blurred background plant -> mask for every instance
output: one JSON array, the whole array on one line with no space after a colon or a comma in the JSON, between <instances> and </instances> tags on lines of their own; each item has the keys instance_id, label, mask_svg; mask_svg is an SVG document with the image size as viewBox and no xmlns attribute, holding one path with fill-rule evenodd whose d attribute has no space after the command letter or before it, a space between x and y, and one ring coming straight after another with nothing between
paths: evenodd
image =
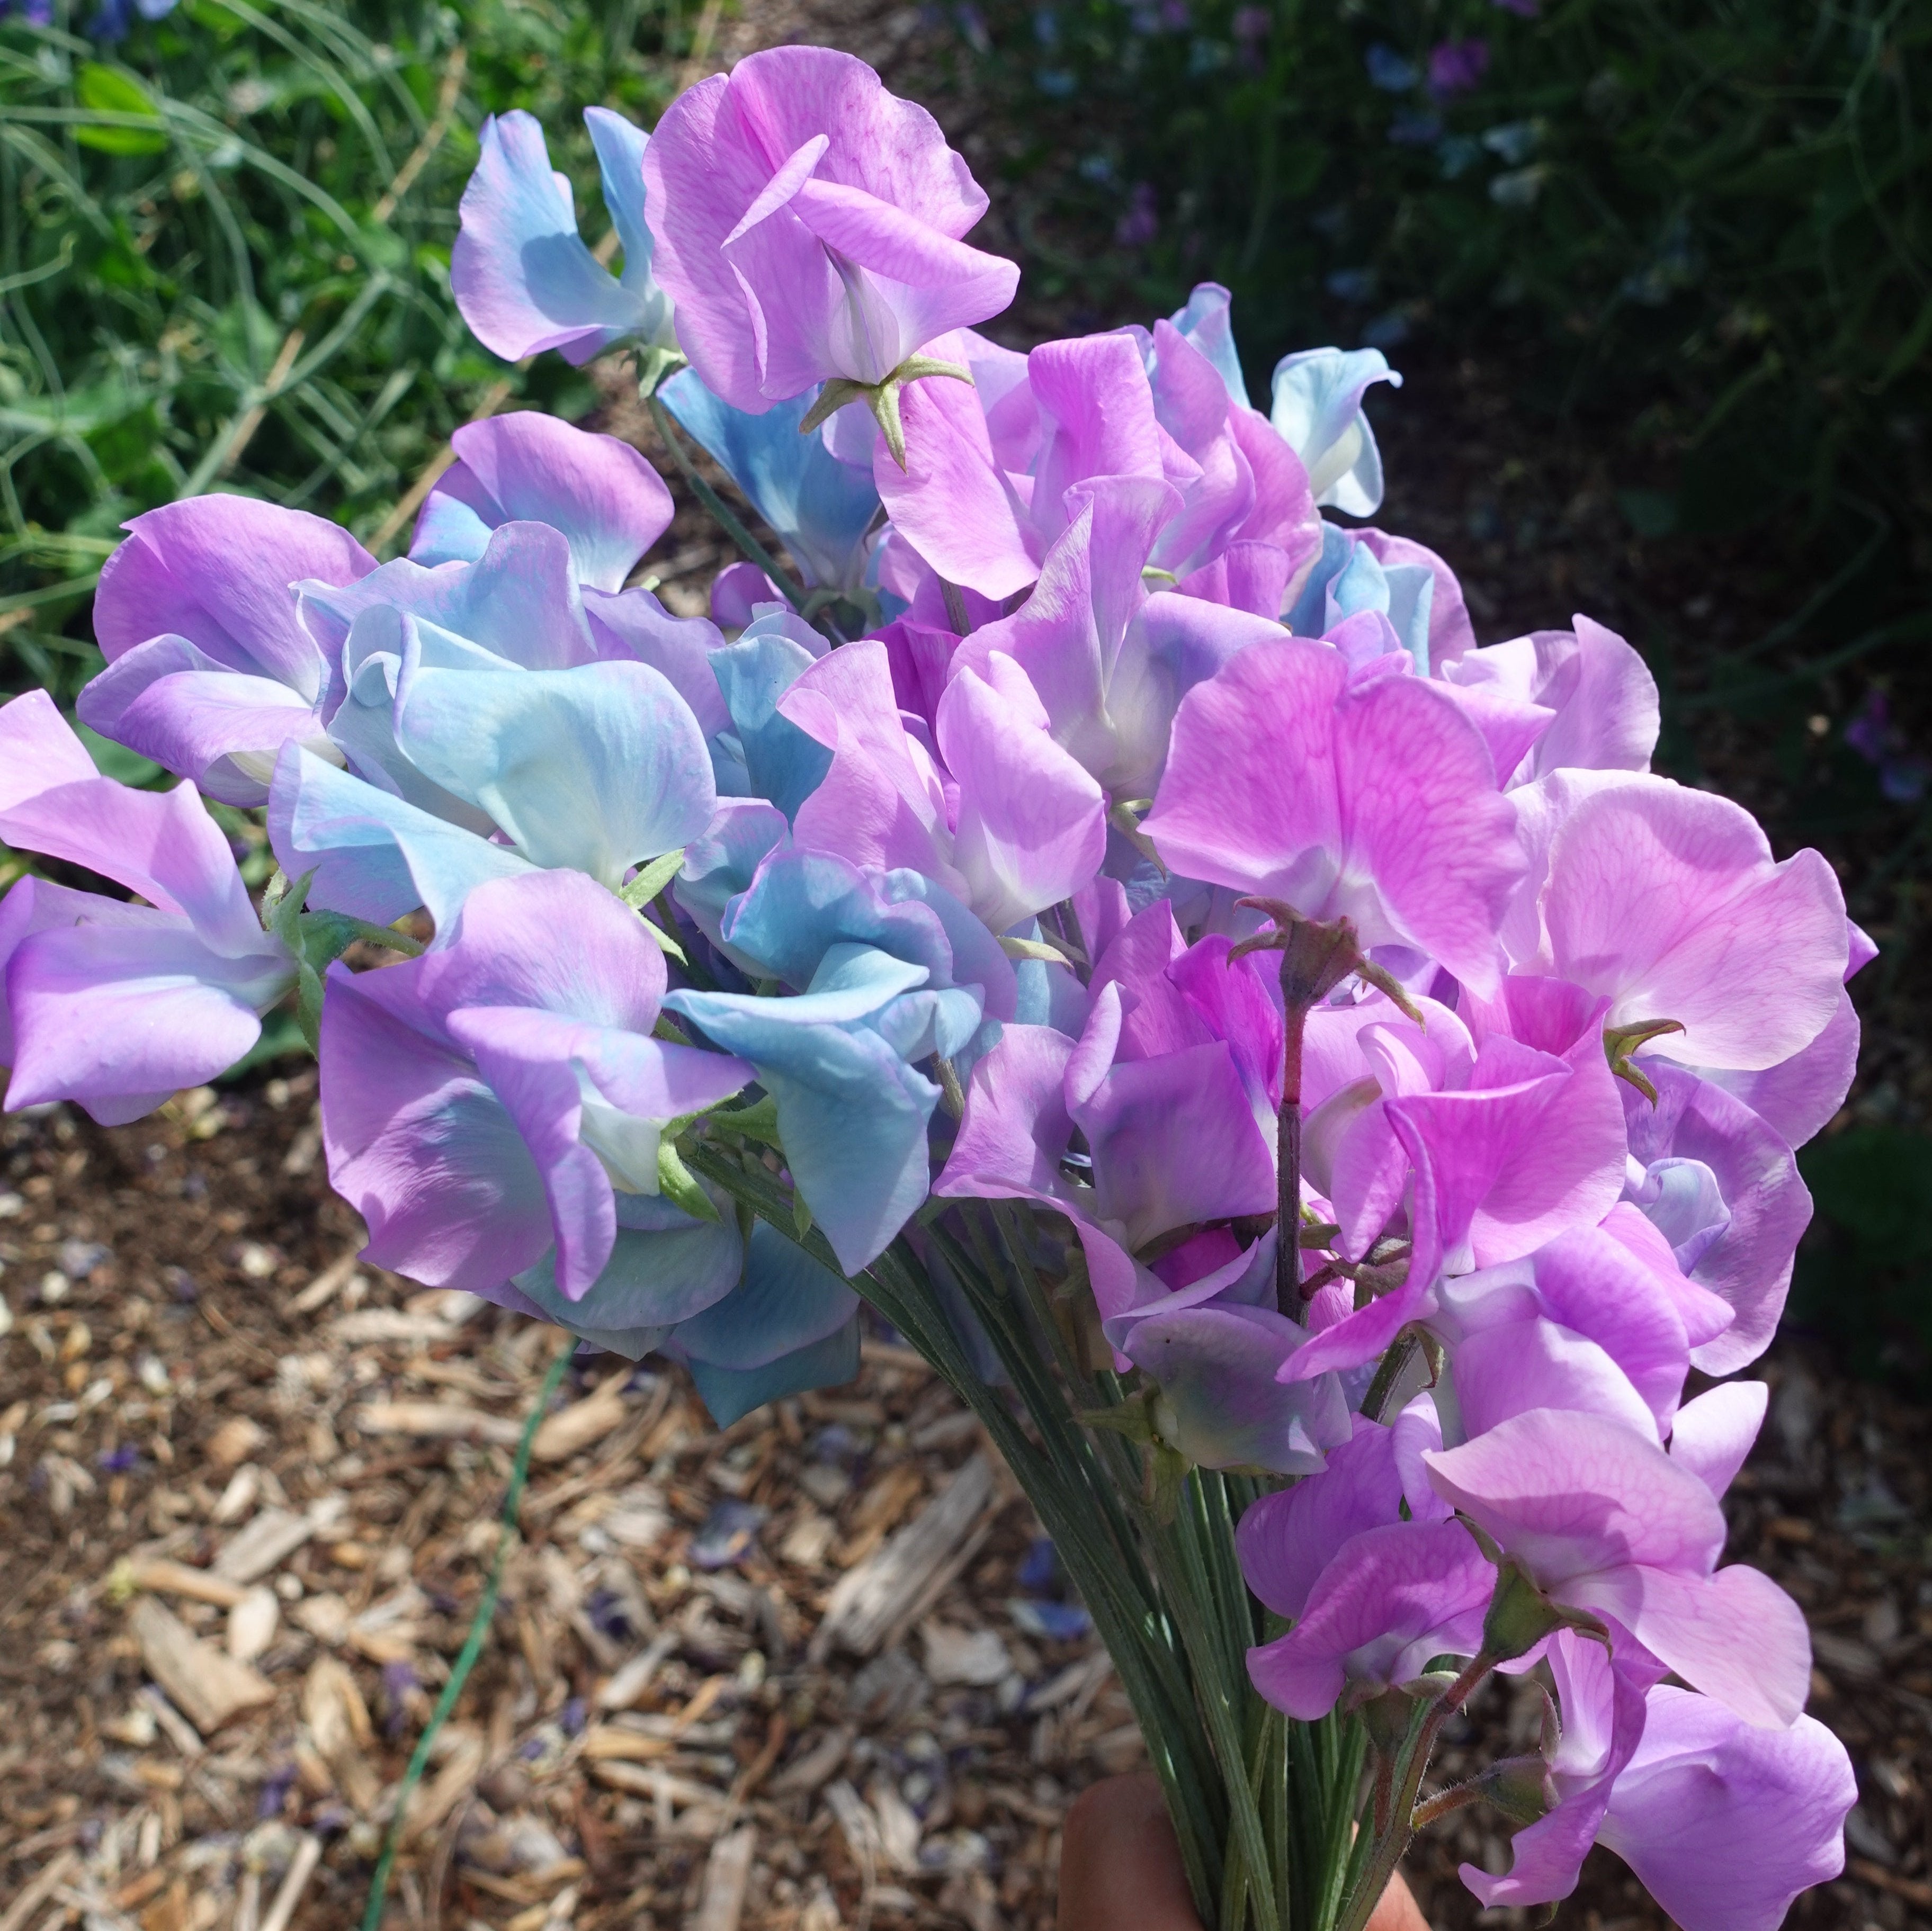
<instances>
[{"instance_id":1,"label":"blurred background plant","mask_svg":"<svg viewBox=\"0 0 1932 1931\"><path fill-rule=\"evenodd\" d=\"M160 502L212 488L240 490L333 517L386 551L406 539L410 490L458 424L526 397L574 418L596 400L589 382L553 356L524 370L506 368L468 335L448 292L449 250L483 114L521 106L543 120L555 164L572 177L580 210L599 211L595 163L578 109L602 101L649 124L669 99L700 16L673 0L470 0L461 7L392 0L80 0L76 7L0 4L0 692L41 682L67 700L99 664L86 623L93 580L124 520Z\"/></svg>"}]
</instances>

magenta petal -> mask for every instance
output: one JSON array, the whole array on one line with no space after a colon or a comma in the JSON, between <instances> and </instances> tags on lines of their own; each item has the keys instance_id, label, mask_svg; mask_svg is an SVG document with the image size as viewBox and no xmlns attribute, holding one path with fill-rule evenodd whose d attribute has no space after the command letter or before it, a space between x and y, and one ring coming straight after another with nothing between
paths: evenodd
<instances>
[{"instance_id":1,"label":"magenta petal","mask_svg":"<svg viewBox=\"0 0 1932 1931\"><path fill-rule=\"evenodd\" d=\"M1184 698L1175 717L1169 763L1145 828L1173 870L1238 889L1285 898L1309 918L1354 917L1364 943L1418 945L1484 994L1497 982L1497 927L1523 868L1510 808L1496 791L1494 772L1483 739L1446 695L1413 677L1388 677L1350 692L1344 661L1327 645L1294 639L1250 647Z\"/></svg>"},{"instance_id":2,"label":"magenta petal","mask_svg":"<svg viewBox=\"0 0 1932 1931\"><path fill-rule=\"evenodd\" d=\"M322 518L244 497L218 493L185 499L146 512L126 525L130 535L103 566L92 617L97 639L110 663L151 637L169 633L184 636L218 664L238 671L270 676L312 702L322 694L328 673L324 654L300 621L291 586L304 580L348 585L376 568L375 560L348 532Z\"/></svg>"},{"instance_id":3,"label":"magenta petal","mask_svg":"<svg viewBox=\"0 0 1932 1931\"><path fill-rule=\"evenodd\" d=\"M83 688L76 705L77 714L90 728L192 781L204 794L244 808L263 805L280 745L292 738L320 754L334 755L316 708L297 692L274 679L227 670L186 639L168 634L134 646Z\"/></svg>"},{"instance_id":4,"label":"magenta petal","mask_svg":"<svg viewBox=\"0 0 1932 1931\"><path fill-rule=\"evenodd\" d=\"M338 965L328 974L321 1029L324 1140L332 1184L361 1213L370 1231L366 1258L425 1283L496 1297L511 1276L541 1261L554 1240L540 1174L512 1118L466 1057L450 1048L416 995L414 962L356 976Z\"/></svg>"},{"instance_id":5,"label":"magenta petal","mask_svg":"<svg viewBox=\"0 0 1932 1931\"><path fill-rule=\"evenodd\" d=\"M1398 1524L1366 1530L1346 1545L1322 1572L1294 1628L1285 1637L1249 1652L1250 1676L1264 1699L1304 1722L1328 1714L1349 1683L1369 1692L1414 1681L1438 1654L1473 1655L1481 1645L1484 1620L1495 1588L1496 1572L1462 1524Z\"/></svg>"},{"instance_id":6,"label":"magenta petal","mask_svg":"<svg viewBox=\"0 0 1932 1931\"><path fill-rule=\"evenodd\" d=\"M1567 1601L1614 1618L1672 1672L1756 1726L1785 1729L1798 1719L1809 1693L1811 1664L1810 1636L1802 1610L1769 1577L1743 1564L1734 1564L1706 1576L1636 1564L1571 1579L1558 1591Z\"/></svg>"},{"instance_id":7,"label":"magenta petal","mask_svg":"<svg viewBox=\"0 0 1932 1931\"><path fill-rule=\"evenodd\" d=\"M1842 893L1830 865L1811 850L1776 865L1762 832L1742 808L1713 794L1658 779L1639 778L1586 796L1556 829L1542 910L1558 974L1612 998L1611 1026L1676 1020L1686 1030L1658 1048L1690 1063L1758 1071L1786 1060L1819 1036L1838 1011L1849 943Z\"/></svg>"},{"instance_id":8,"label":"magenta petal","mask_svg":"<svg viewBox=\"0 0 1932 1931\"><path fill-rule=\"evenodd\" d=\"M1249 1587L1268 1608L1287 1618L1300 1617L1317 1579L1340 1550L1364 1531L1397 1522L1405 1495L1392 1429L1358 1415L1351 1441L1330 1451L1323 1473L1262 1498L1243 1515L1235 1536L1238 1554Z\"/></svg>"},{"instance_id":9,"label":"magenta petal","mask_svg":"<svg viewBox=\"0 0 1932 1931\"><path fill-rule=\"evenodd\" d=\"M940 704L937 722L938 747L960 791L952 861L969 883L968 903L992 931L1004 932L1073 895L1098 872L1106 850L1106 799L1094 779L1006 694L967 668L952 678ZM1024 673L1010 666L1012 676L1024 684Z\"/></svg>"},{"instance_id":10,"label":"magenta petal","mask_svg":"<svg viewBox=\"0 0 1932 1931\"><path fill-rule=\"evenodd\" d=\"M670 493L653 467L638 451L614 436L586 433L542 411L526 410L464 424L450 439L459 460L426 499L410 553L426 565L481 556L489 530L507 521L548 523L566 535L579 583L605 592L617 592L638 560L670 523L674 508ZM460 496L482 538L453 543L434 541L440 499Z\"/></svg>"},{"instance_id":11,"label":"magenta petal","mask_svg":"<svg viewBox=\"0 0 1932 1931\"><path fill-rule=\"evenodd\" d=\"M104 1124L118 1124L147 1112L176 1090L205 1084L234 1064L260 1036L260 1011L281 995L293 978L285 955L266 941L253 956L226 958L214 952L182 922L155 912L134 924L118 908L107 919L35 932L15 949L6 970L6 996L14 1036L13 1072L6 1099L10 1109L63 1098L78 1101Z\"/></svg>"},{"instance_id":12,"label":"magenta petal","mask_svg":"<svg viewBox=\"0 0 1932 1931\"><path fill-rule=\"evenodd\" d=\"M1674 1465L1652 1438L1599 1415L1544 1410L1517 1415L1458 1447L1424 1456L1436 1491L1524 1561L1546 1585L1635 1564L1708 1576L1724 1543L1726 1524L1715 1500L1698 1477Z\"/></svg>"},{"instance_id":13,"label":"magenta petal","mask_svg":"<svg viewBox=\"0 0 1932 1931\"><path fill-rule=\"evenodd\" d=\"M1673 1462L1695 1474L1721 1500L1755 1442L1768 1407L1768 1388L1762 1381L1720 1383L1683 1405L1676 1416L1669 1448Z\"/></svg>"},{"instance_id":14,"label":"magenta petal","mask_svg":"<svg viewBox=\"0 0 1932 1931\"><path fill-rule=\"evenodd\" d=\"M1787 1730L1747 1726L1714 1700L1664 1684L1651 1690L1642 1741L1616 1783L1598 1840L1624 1859L1673 1920L1702 1931L1777 1931L1797 1893L1837 1877L1844 1867L1844 1822L1858 1792L1844 1745L1819 1722L1802 1716Z\"/></svg>"}]
</instances>

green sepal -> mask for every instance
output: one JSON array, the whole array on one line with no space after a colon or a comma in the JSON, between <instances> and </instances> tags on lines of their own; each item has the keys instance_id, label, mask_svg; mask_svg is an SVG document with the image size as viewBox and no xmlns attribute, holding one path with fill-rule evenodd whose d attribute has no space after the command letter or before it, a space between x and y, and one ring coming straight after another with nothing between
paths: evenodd
<instances>
[{"instance_id":1,"label":"green sepal","mask_svg":"<svg viewBox=\"0 0 1932 1931\"><path fill-rule=\"evenodd\" d=\"M1636 1088L1654 1108L1659 1098L1655 1087L1634 1063L1632 1057L1639 1047L1655 1038L1686 1030L1682 1023L1673 1020L1664 1020L1605 1029L1603 1043L1612 1075Z\"/></svg>"},{"instance_id":2,"label":"green sepal","mask_svg":"<svg viewBox=\"0 0 1932 1931\"><path fill-rule=\"evenodd\" d=\"M364 940L413 957L423 949L418 942L394 930L331 910L304 911L304 901L315 873L314 868L292 883L284 880L282 889L264 892L265 929L285 945L296 967L296 1021L311 1051L317 1050L326 969L354 943Z\"/></svg>"},{"instance_id":3,"label":"green sepal","mask_svg":"<svg viewBox=\"0 0 1932 1931\"><path fill-rule=\"evenodd\" d=\"M1177 1518L1182 1490L1191 1465L1186 1457L1174 1450L1156 1441L1149 1450L1150 1503L1155 1520L1164 1527L1171 1525Z\"/></svg>"},{"instance_id":4,"label":"green sepal","mask_svg":"<svg viewBox=\"0 0 1932 1931\"><path fill-rule=\"evenodd\" d=\"M1141 855L1154 864L1165 877L1166 870L1151 839L1140 828L1141 814L1151 808L1151 800L1120 800L1110 804L1107 815L1107 823L1127 840Z\"/></svg>"},{"instance_id":5,"label":"green sepal","mask_svg":"<svg viewBox=\"0 0 1932 1931\"><path fill-rule=\"evenodd\" d=\"M708 1126L715 1131L720 1131L782 1150L776 1099L768 1093L750 1105L730 1109L714 1110L706 1116Z\"/></svg>"},{"instance_id":6,"label":"green sepal","mask_svg":"<svg viewBox=\"0 0 1932 1931\"><path fill-rule=\"evenodd\" d=\"M802 1244L810 1233L814 1223L811 1210L804 1195L794 1180L793 1193L793 1222L796 1238Z\"/></svg>"},{"instance_id":7,"label":"green sepal","mask_svg":"<svg viewBox=\"0 0 1932 1931\"><path fill-rule=\"evenodd\" d=\"M872 413L896 464L904 471L906 468L905 443L900 410L899 391L905 382L941 376L972 383L969 369L920 354L906 358L879 382L868 384L842 376L829 379L799 425L802 433L815 431L838 409L854 401L863 401Z\"/></svg>"},{"instance_id":8,"label":"green sepal","mask_svg":"<svg viewBox=\"0 0 1932 1931\"><path fill-rule=\"evenodd\" d=\"M683 1163L670 1127L667 1128L658 1145L657 1171L660 1193L682 1210L694 1219L720 1225L720 1216L717 1207Z\"/></svg>"},{"instance_id":9,"label":"green sepal","mask_svg":"<svg viewBox=\"0 0 1932 1931\"><path fill-rule=\"evenodd\" d=\"M1550 1601L1516 1557L1503 1554L1480 1528L1462 1519L1485 1555L1498 1566L1498 1581L1484 1626L1483 1654L1493 1662L1508 1661L1524 1654L1558 1630L1567 1628L1609 1645L1609 1631L1601 1621L1585 1612Z\"/></svg>"},{"instance_id":10,"label":"green sepal","mask_svg":"<svg viewBox=\"0 0 1932 1931\"><path fill-rule=\"evenodd\" d=\"M666 955L675 960L681 965L688 965L688 957L679 941L668 933L652 919L640 915L640 921L645 930Z\"/></svg>"},{"instance_id":11,"label":"green sepal","mask_svg":"<svg viewBox=\"0 0 1932 1931\"><path fill-rule=\"evenodd\" d=\"M674 879L683 865L686 850L681 847L654 859L639 870L634 877L620 888L617 895L625 904L638 910L650 902Z\"/></svg>"},{"instance_id":12,"label":"green sepal","mask_svg":"<svg viewBox=\"0 0 1932 1931\"><path fill-rule=\"evenodd\" d=\"M1144 1394L1109 1407L1078 1411L1076 1419L1087 1427L1109 1430L1142 1447L1151 1447L1159 1441L1153 1421L1150 1398Z\"/></svg>"},{"instance_id":13,"label":"green sepal","mask_svg":"<svg viewBox=\"0 0 1932 1931\"><path fill-rule=\"evenodd\" d=\"M1038 961L1046 964L1064 965L1070 962L1067 953L1061 949L1044 941L1001 935L997 943L1008 958L1021 961Z\"/></svg>"},{"instance_id":14,"label":"green sepal","mask_svg":"<svg viewBox=\"0 0 1932 1931\"><path fill-rule=\"evenodd\" d=\"M640 396L646 400L653 397L664 381L687 364L687 358L676 348L642 346L635 351L635 364Z\"/></svg>"}]
</instances>

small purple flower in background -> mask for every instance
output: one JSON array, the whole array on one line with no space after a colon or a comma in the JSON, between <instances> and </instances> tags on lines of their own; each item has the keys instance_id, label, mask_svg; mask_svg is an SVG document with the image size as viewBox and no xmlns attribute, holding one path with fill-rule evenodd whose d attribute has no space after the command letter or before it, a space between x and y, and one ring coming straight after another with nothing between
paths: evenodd
<instances>
[{"instance_id":1,"label":"small purple flower in background","mask_svg":"<svg viewBox=\"0 0 1932 1931\"><path fill-rule=\"evenodd\" d=\"M1130 192L1127 207L1115 225L1114 239L1118 246L1130 248L1143 247L1151 243L1159 232L1155 193L1150 183L1136 182Z\"/></svg>"},{"instance_id":2,"label":"small purple flower in background","mask_svg":"<svg viewBox=\"0 0 1932 1931\"><path fill-rule=\"evenodd\" d=\"M1537 19L1540 16L1540 0L1491 0L1491 4L1501 10L1524 19Z\"/></svg>"},{"instance_id":3,"label":"small purple flower in background","mask_svg":"<svg viewBox=\"0 0 1932 1931\"><path fill-rule=\"evenodd\" d=\"M1158 11L1160 23L1166 30L1178 32L1186 31L1191 23L1191 15L1186 0L1162 0Z\"/></svg>"},{"instance_id":4,"label":"small purple flower in background","mask_svg":"<svg viewBox=\"0 0 1932 1931\"><path fill-rule=\"evenodd\" d=\"M1489 69L1490 57L1486 42L1478 37L1444 40L1432 49L1428 61L1428 82L1431 91L1441 100L1474 91Z\"/></svg>"},{"instance_id":5,"label":"small purple flower in background","mask_svg":"<svg viewBox=\"0 0 1932 1931\"><path fill-rule=\"evenodd\" d=\"M1877 769L1881 791L1889 801L1899 803L1914 802L1924 795L1932 778L1932 765L1922 757L1905 755L1908 742L1904 733L1890 721L1887 697L1882 691L1874 688L1858 713L1846 727L1844 735L1847 745Z\"/></svg>"},{"instance_id":6,"label":"small purple flower in background","mask_svg":"<svg viewBox=\"0 0 1932 1931\"><path fill-rule=\"evenodd\" d=\"M1271 30L1272 18L1266 7L1248 4L1238 8L1232 16L1230 29L1237 42L1251 47L1267 38Z\"/></svg>"},{"instance_id":7,"label":"small purple flower in background","mask_svg":"<svg viewBox=\"0 0 1932 1931\"><path fill-rule=\"evenodd\" d=\"M0 19L4 19L10 14L16 14L30 25L46 26L52 24L52 0L0 0Z\"/></svg>"}]
</instances>

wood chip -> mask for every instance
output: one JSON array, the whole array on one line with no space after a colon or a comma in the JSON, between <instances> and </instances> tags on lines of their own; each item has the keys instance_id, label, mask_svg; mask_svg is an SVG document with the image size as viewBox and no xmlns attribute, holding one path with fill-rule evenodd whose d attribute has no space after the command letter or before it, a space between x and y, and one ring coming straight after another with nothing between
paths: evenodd
<instances>
[{"instance_id":1,"label":"wood chip","mask_svg":"<svg viewBox=\"0 0 1932 1931\"><path fill-rule=\"evenodd\" d=\"M81 1861L78 1852L70 1849L62 1852L37 1874L0 1917L0 1931L22 1931L39 1906L47 1901L79 1870Z\"/></svg>"},{"instance_id":2,"label":"wood chip","mask_svg":"<svg viewBox=\"0 0 1932 1931\"><path fill-rule=\"evenodd\" d=\"M381 1780L363 1752L373 1739L368 1714L354 1681L346 1668L332 1656L323 1656L313 1663L303 1684L301 1709L312 1745L345 1800L364 1816L372 1813L381 1793Z\"/></svg>"},{"instance_id":3,"label":"wood chip","mask_svg":"<svg viewBox=\"0 0 1932 1931\"><path fill-rule=\"evenodd\" d=\"M286 1931L320 1858L322 1849L319 1838L305 1833L299 1838L296 1852L266 1917L261 1921L260 1931Z\"/></svg>"},{"instance_id":4,"label":"wood chip","mask_svg":"<svg viewBox=\"0 0 1932 1931\"><path fill-rule=\"evenodd\" d=\"M302 1516L280 1508L263 1509L224 1547L212 1566L215 1576L244 1586L258 1581L278 1567L313 1537L331 1526L345 1511L346 1498L337 1495L322 1498Z\"/></svg>"},{"instance_id":5,"label":"wood chip","mask_svg":"<svg viewBox=\"0 0 1932 1931\"><path fill-rule=\"evenodd\" d=\"M207 1443L206 1451L210 1458L223 1469L233 1469L251 1459L268 1439L266 1432L250 1417L236 1414L224 1423Z\"/></svg>"},{"instance_id":6,"label":"wood chip","mask_svg":"<svg viewBox=\"0 0 1932 1931\"><path fill-rule=\"evenodd\" d=\"M246 1590L229 1611L226 1637L228 1654L237 1661L251 1663L268 1649L280 1624L280 1603L272 1589L259 1584Z\"/></svg>"},{"instance_id":7,"label":"wood chip","mask_svg":"<svg viewBox=\"0 0 1932 1931\"><path fill-rule=\"evenodd\" d=\"M398 1434L424 1438L513 1446L520 1440L523 1422L451 1403L419 1401L370 1402L354 1411L354 1421L364 1435Z\"/></svg>"},{"instance_id":8,"label":"wood chip","mask_svg":"<svg viewBox=\"0 0 1932 1931\"><path fill-rule=\"evenodd\" d=\"M935 1684L991 1687L1012 1672L1013 1666L1003 1639L991 1629L967 1630L930 1618L920 1627L926 1675Z\"/></svg>"},{"instance_id":9,"label":"wood chip","mask_svg":"<svg viewBox=\"0 0 1932 1931\"><path fill-rule=\"evenodd\" d=\"M590 1396L548 1417L538 1428L532 1447L532 1459L538 1463L564 1460L611 1433L626 1419L626 1408L621 1394L628 1371L610 1379Z\"/></svg>"},{"instance_id":10,"label":"wood chip","mask_svg":"<svg viewBox=\"0 0 1932 1931\"><path fill-rule=\"evenodd\" d=\"M205 1734L218 1729L242 1711L274 1700L273 1686L254 1669L195 1636L173 1615L150 1596L136 1598L130 1611L130 1624L149 1675L195 1726Z\"/></svg>"},{"instance_id":11,"label":"wood chip","mask_svg":"<svg viewBox=\"0 0 1932 1931\"><path fill-rule=\"evenodd\" d=\"M707 1862L699 1906L688 1922L691 1931L739 1931L756 1843L756 1829L747 1825L718 1839L712 1846Z\"/></svg>"},{"instance_id":12,"label":"wood chip","mask_svg":"<svg viewBox=\"0 0 1932 1931\"><path fill-rule=\"evenodd\" d=\"M413 1841L437 1828L473 1787L483 1765L486 1749L482 1736L473 1732L454 1735L446 1729L443 1736L454 1744L434 1779L417 1789L410 1801L404 1833L404 1842Z\"/></svg>"},{"instance_id":13,"label":"wood chip","mask_svg":"<svg viewBox=\"0 0 1932 1931\"><path fill-rule=\"evenodd\" d=\"M230 1610L249 1593L244 1585L204 1570L166 1560L149 1559L130 1561L118 1575L135 1589L179 1596Z\"/></svg>"},{"instance_id":14,"label":"wood chip","mask_svg":"<svg viewBox=\"0 0 1932 1931\"><path fill-rule=\"evenodd\" d=\"M811 1641L808 1657L818 1664L838 1646L864 1656L875 1654L896 1632L916 1619L977 1549L975 1531L995 1492L992 1465L986 1455L976 1453L957 1471L946 1488L882 1548L844 1576L831 1593L822 1621Z\"/></svg>"}]
</instances>

